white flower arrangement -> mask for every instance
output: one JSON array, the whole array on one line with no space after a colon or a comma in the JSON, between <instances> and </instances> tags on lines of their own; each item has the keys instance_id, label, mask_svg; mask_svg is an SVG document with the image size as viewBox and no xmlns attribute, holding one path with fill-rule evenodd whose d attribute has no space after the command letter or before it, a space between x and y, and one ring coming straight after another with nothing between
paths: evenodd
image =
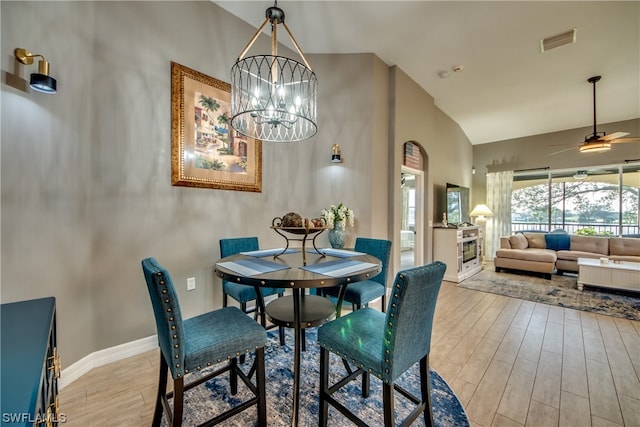
<instances>
[{"instance_id":1,"label":"white flower arrangement","mask_svg":"<svg viewBox=\"0 0 640 427\"><path fill-rule=\"evenodd\" d=\"M329 228L334 228L334 226L344 229L348 220L349 225L353 227L355 218L353 210L346 207L341 203L337 205L332 205L327 209L323 209L321 212L321 217Z\"/></svg>"}]
</instances>

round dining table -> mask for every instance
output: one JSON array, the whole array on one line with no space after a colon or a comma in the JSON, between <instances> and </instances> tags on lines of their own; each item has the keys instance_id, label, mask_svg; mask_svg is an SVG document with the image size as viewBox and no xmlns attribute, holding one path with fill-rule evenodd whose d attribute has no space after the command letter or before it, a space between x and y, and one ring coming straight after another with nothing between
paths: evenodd
<instances>
[{"instance_id":1,"label":"round dining table","mask_svg":"<svg viewBox=\"0 0 640 427\"><path fill-rule=\"evenodd\" d=\"M282 325L294 327L294 341L293 394L291 426L298 426L300 372L301 354L305 328L322 324L309 319L323 319L328 320L340 314L342 300L346 291L346 285L375 277L382 269L381 261L376 257L363 253L344 250L327 250L307 251L305 266L301 252L292 249L281 255L277 250L256 251L238 254L219 259L215 264L215 274L223 280L254 286L257 292L260 287L291 289L291 295L274 299L267 307L267 314L271 313L269 305L273 304L271 312L283 319ZM306 294L306 289L314 289L335 286L342 286L337 305L323 296Z\"/></svg>"}]
</instances>

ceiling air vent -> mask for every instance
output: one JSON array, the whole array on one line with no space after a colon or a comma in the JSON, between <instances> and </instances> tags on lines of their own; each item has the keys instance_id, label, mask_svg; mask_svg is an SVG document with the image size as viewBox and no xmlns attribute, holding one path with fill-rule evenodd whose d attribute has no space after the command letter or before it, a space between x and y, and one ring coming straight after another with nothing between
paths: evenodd
<instances>
[{"instance_id":1,"label":"ceiling air vent","mask_svg":"<svg viewBox=\"0 0 640 427\"><path fill-rule=\"evenodd\" d=\"M552 49L562 46L575 43L576 39L576 35L577 29L575 28L569 31L547 38L541 39L540 44L541 48L541 52L545 52Z\"/></svg>"}]
</instances>

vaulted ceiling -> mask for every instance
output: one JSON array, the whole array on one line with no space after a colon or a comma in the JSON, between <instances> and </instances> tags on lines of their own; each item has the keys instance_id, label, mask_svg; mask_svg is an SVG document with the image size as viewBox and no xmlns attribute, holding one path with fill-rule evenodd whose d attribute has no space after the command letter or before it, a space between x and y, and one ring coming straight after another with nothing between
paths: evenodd
<instances>
[{"instance_id":1,"label":"vaulted ceiling","mask_svg":"<svg viewBox=\"0 0 640 427\"><path fill-rule=\"evenodd\" d=\"M286 22L305 54L338 53L374 53L389 66L396 65L434 97L436 105L458 123L473 145L594 125L592 85L586 81L590 76L601 75L602 79L597 85L597 124L640 118L640 2L634 1L295 1L280 0L277 5L286 13ZM265 9L275 4L267 1L213 1L218 5L257 28L263 23ZM541 53L540 40L556 35L577 28L576 43ZM285 32L281 31L277 40L292 47ZM462 66L462 71L454 71L455 66Z\"/></svg>"}]
</instances>

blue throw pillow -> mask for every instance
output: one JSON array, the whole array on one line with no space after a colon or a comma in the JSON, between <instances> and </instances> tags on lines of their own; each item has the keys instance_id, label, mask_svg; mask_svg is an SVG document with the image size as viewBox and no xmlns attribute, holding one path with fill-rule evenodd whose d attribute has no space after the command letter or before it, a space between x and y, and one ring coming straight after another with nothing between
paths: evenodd
<instances>
[{"instance_id":1,"label":"blue throw pillow","mask_svg":"<svg viewBox=\"0 0 640 427\"><path fill-rule=\"evenodd\" d=\"M558 251L559 250L570 250L570 235L565 233L554 232L545 234L545 238L546 248Z\"/></svg>"}]
</instances>

